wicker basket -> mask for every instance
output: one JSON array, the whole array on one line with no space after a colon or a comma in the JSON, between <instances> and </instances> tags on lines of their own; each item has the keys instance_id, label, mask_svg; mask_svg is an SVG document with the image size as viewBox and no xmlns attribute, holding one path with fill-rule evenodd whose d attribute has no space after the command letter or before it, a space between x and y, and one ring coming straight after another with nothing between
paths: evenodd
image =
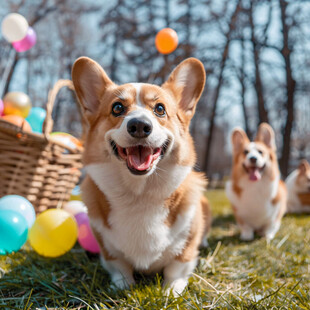
<instances>
[{"instance_id":1,"label":"wicker basket","mask_svg":"<svg viewBox=\"0 0 310 310\"><path fill-rule=\"evenodd\" d=\"M59 80L48 94L47 115L43 127L43 134L39 134L27 132L21 128L0 118L0 197L11 194L20 195L28 199L33 205L37 213L41 212L49 208L60 207L69 200L71 192L78 181L80 176L81 160L83 148L79 147L73 149L65 145L50 138L50 134L53 128L52 111L57 94L62 87L67 87L74 91L73 83L69 80Z\"/></svg>"}]
</instances>

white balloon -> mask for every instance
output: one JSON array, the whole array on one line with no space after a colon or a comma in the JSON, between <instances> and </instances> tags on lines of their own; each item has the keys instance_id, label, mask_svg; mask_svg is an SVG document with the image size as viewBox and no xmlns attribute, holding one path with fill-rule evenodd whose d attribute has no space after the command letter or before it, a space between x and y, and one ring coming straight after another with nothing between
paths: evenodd
<instances>
[{"instance_id":1,"label":"white balloon","mask_svg":"<svg viewBox=\"0 0 310 310\"><path fill-rule=\"evenodd\" d=\"M10 42L10 43L22 40L26 35L29 27L27 20L21 15L17 13L12 13L8 15L7 15L2 22L1 29L2 27L2 33L6 40Z\"/></svg>"}]
</instances>

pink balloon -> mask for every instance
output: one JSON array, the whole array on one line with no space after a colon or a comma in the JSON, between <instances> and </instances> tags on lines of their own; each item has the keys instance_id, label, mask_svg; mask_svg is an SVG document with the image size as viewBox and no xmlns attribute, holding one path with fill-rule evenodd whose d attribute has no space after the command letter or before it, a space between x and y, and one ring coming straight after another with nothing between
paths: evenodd
<instances>
[{"instance_id":1,"label":"pink balloon","mask_svg":"<svg viewBox=\"0 0 310 310\"><path fill-rule=\"evenodd\" d=\"M87 213L82 212L75 215L75 218L77 222L78 226L78 240L81 246L86 250L93 253L98 253L100 252L100 248L91 230L89 222L89 218Z\"/></svg>"},{"instance_id":2,"label":"pink balloon","mask_svg":"<svg viewBox=\"0 0 310 310\"><path fill-rule=\"evenodd\" d=\"M14 42L12 44L14 48L17 52L24 52L32 48L36 43L36 38L37 40L36 34L33 28L31 27L29 27L26 35L22 40Z\"/></svg>"},{"instance_id":3,"label":"pink balloon","mask_svg":"<svg viewBox=\"0 0 310 310\"><path fill-rule=\"evenodd\" d=\"M3 115L4 107L3 101L0 99L0 116L2 116Z\"/></svg>"}]
</instances>

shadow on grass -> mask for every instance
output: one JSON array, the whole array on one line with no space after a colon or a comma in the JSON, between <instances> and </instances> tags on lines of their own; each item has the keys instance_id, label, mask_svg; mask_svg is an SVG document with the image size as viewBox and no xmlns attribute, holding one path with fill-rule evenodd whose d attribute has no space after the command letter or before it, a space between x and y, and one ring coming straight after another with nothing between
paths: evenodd
<instances>
[{"instance_id":1,"label":"shadow on grass","mask_svg":"<svg viewBox=\"0 0 310 310\"><path fill-rule=\"evenodd\" d=\"M303 219L308 219L310 218L310 214L308 213L287 213L286 215L285 213L285 218Z\"/></svg>"},{"instance_id":2,"label":"shadow on grass","mask_svg":"<svg viewBox=\"0 0 310 310\"><path fill-rule=\"evenodd\" d=\"M230 224L235 224L235 220L233 215L231 214L227 215L220 215L213 219L212 224L212 228L217 227L224 227L229 225Z\"/></svg>"},{"instance_id":3,"label":"shadow on grass","mask_svg":"<svg viewBox=\"0 0 310 310\"><path fill-rule=\"evenodd\" d=\"M28 307L32 303L31 309L39 308L42 309L48 308L63 309L82 309L87 308L87 304L103 304L108 307L118 307L119 302L125 302L135 292L142 295L151 287L155 295L160 294L162 281L162 274L154 275L147 275L140 273L134 274L137 284L133 286L128 290L120 290L111 285L111 281L108 274L101 265L98 255L93 255L83 250L77 245L69 252L58 258L45 258L37 254L33 251L28 251L23 249L16 253L0 257L0 266L10 269L5 271L3 275L0 268L1 275L0 282L0 308L9 309L23 309Z\"/></svg>"},{"instance_id":4,"label":"shadow on grass","mask_svg":"<svg viewBox=\"0 0 310 310\"><path fill-rule=\"evenodd\" d=\"M231 213L227 215L219 215L215 218L213 220L212 224L211 233L208 238L209 245L208 249L202 249L200 254L207 254L211 248L212 251L214 251L220 241L223 246L231 245L235 245L250 244L256 240L260 239L261 237L255 234L254 240L250 241L244 241L240 240L240 233L234 217Z\"/></svg>"},{"instance_id":5,"label":"shadow on grass","mask_svg":"<svg viewBox=\"0 0 310 310\"><path fill-rule=\"evenodd\" d=\"M13 309L23 309L29 300L28 308L31 303L33 303L32 308L48 306L58 308L66 303L77 306L86 305L78 298L100 302L106 291L110 296L110 279L108 275L101 266L97 255L91 255L76 246L73 250L58 258L45 258L32 251L22 250L16 253L0 257L0 262L3 269L10 268L1 276L0 285L0 309L2 305L9 306Z\"/></svg>"}]
</instances>

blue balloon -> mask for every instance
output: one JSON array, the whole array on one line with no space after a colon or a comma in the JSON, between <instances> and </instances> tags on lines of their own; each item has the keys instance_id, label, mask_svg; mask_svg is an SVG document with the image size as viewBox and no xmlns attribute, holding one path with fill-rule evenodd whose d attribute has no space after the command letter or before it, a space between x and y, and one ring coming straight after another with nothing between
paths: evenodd
<instances>
[{"instance_id":1,"label":"blue balloon","mask_svg":"<svg viewBox=\"0 0 310 310\"><path fill-rule=\"evenodd\" d=\"M15 211L9 210L0 210L0 255L4 255L10 253L14 251L18 251L23 245L26 242L28 234L28 227L27 222L24 217Z\"/></svg>"},{"instance_id":2,"label":"blue balloon","mask_svg":"<svg viewBox=\"0 0 310 310\"><path fill-rule=\"evenodd\" d=\"M21 196L15 195L7 195L0 199L0 210L10 210L18 212L18 213L24 217L27 223L29 229L33 224L34 224L36 216L34 208L32 204L25 198Z\"/></svg>"},{"instance_id":3,"label":"blue balloon","mask_svg":"<svg viewBox=\"0 0 310 310\"><path fill-rule=\"evenodd\" d=\"M37 107L33 107L30 111L30 112L26 119L30 125L32 129L33 132L42 133L43 127L43 123L46 117L46 112L43 108Z\"/></svg>"}]
</instances>

